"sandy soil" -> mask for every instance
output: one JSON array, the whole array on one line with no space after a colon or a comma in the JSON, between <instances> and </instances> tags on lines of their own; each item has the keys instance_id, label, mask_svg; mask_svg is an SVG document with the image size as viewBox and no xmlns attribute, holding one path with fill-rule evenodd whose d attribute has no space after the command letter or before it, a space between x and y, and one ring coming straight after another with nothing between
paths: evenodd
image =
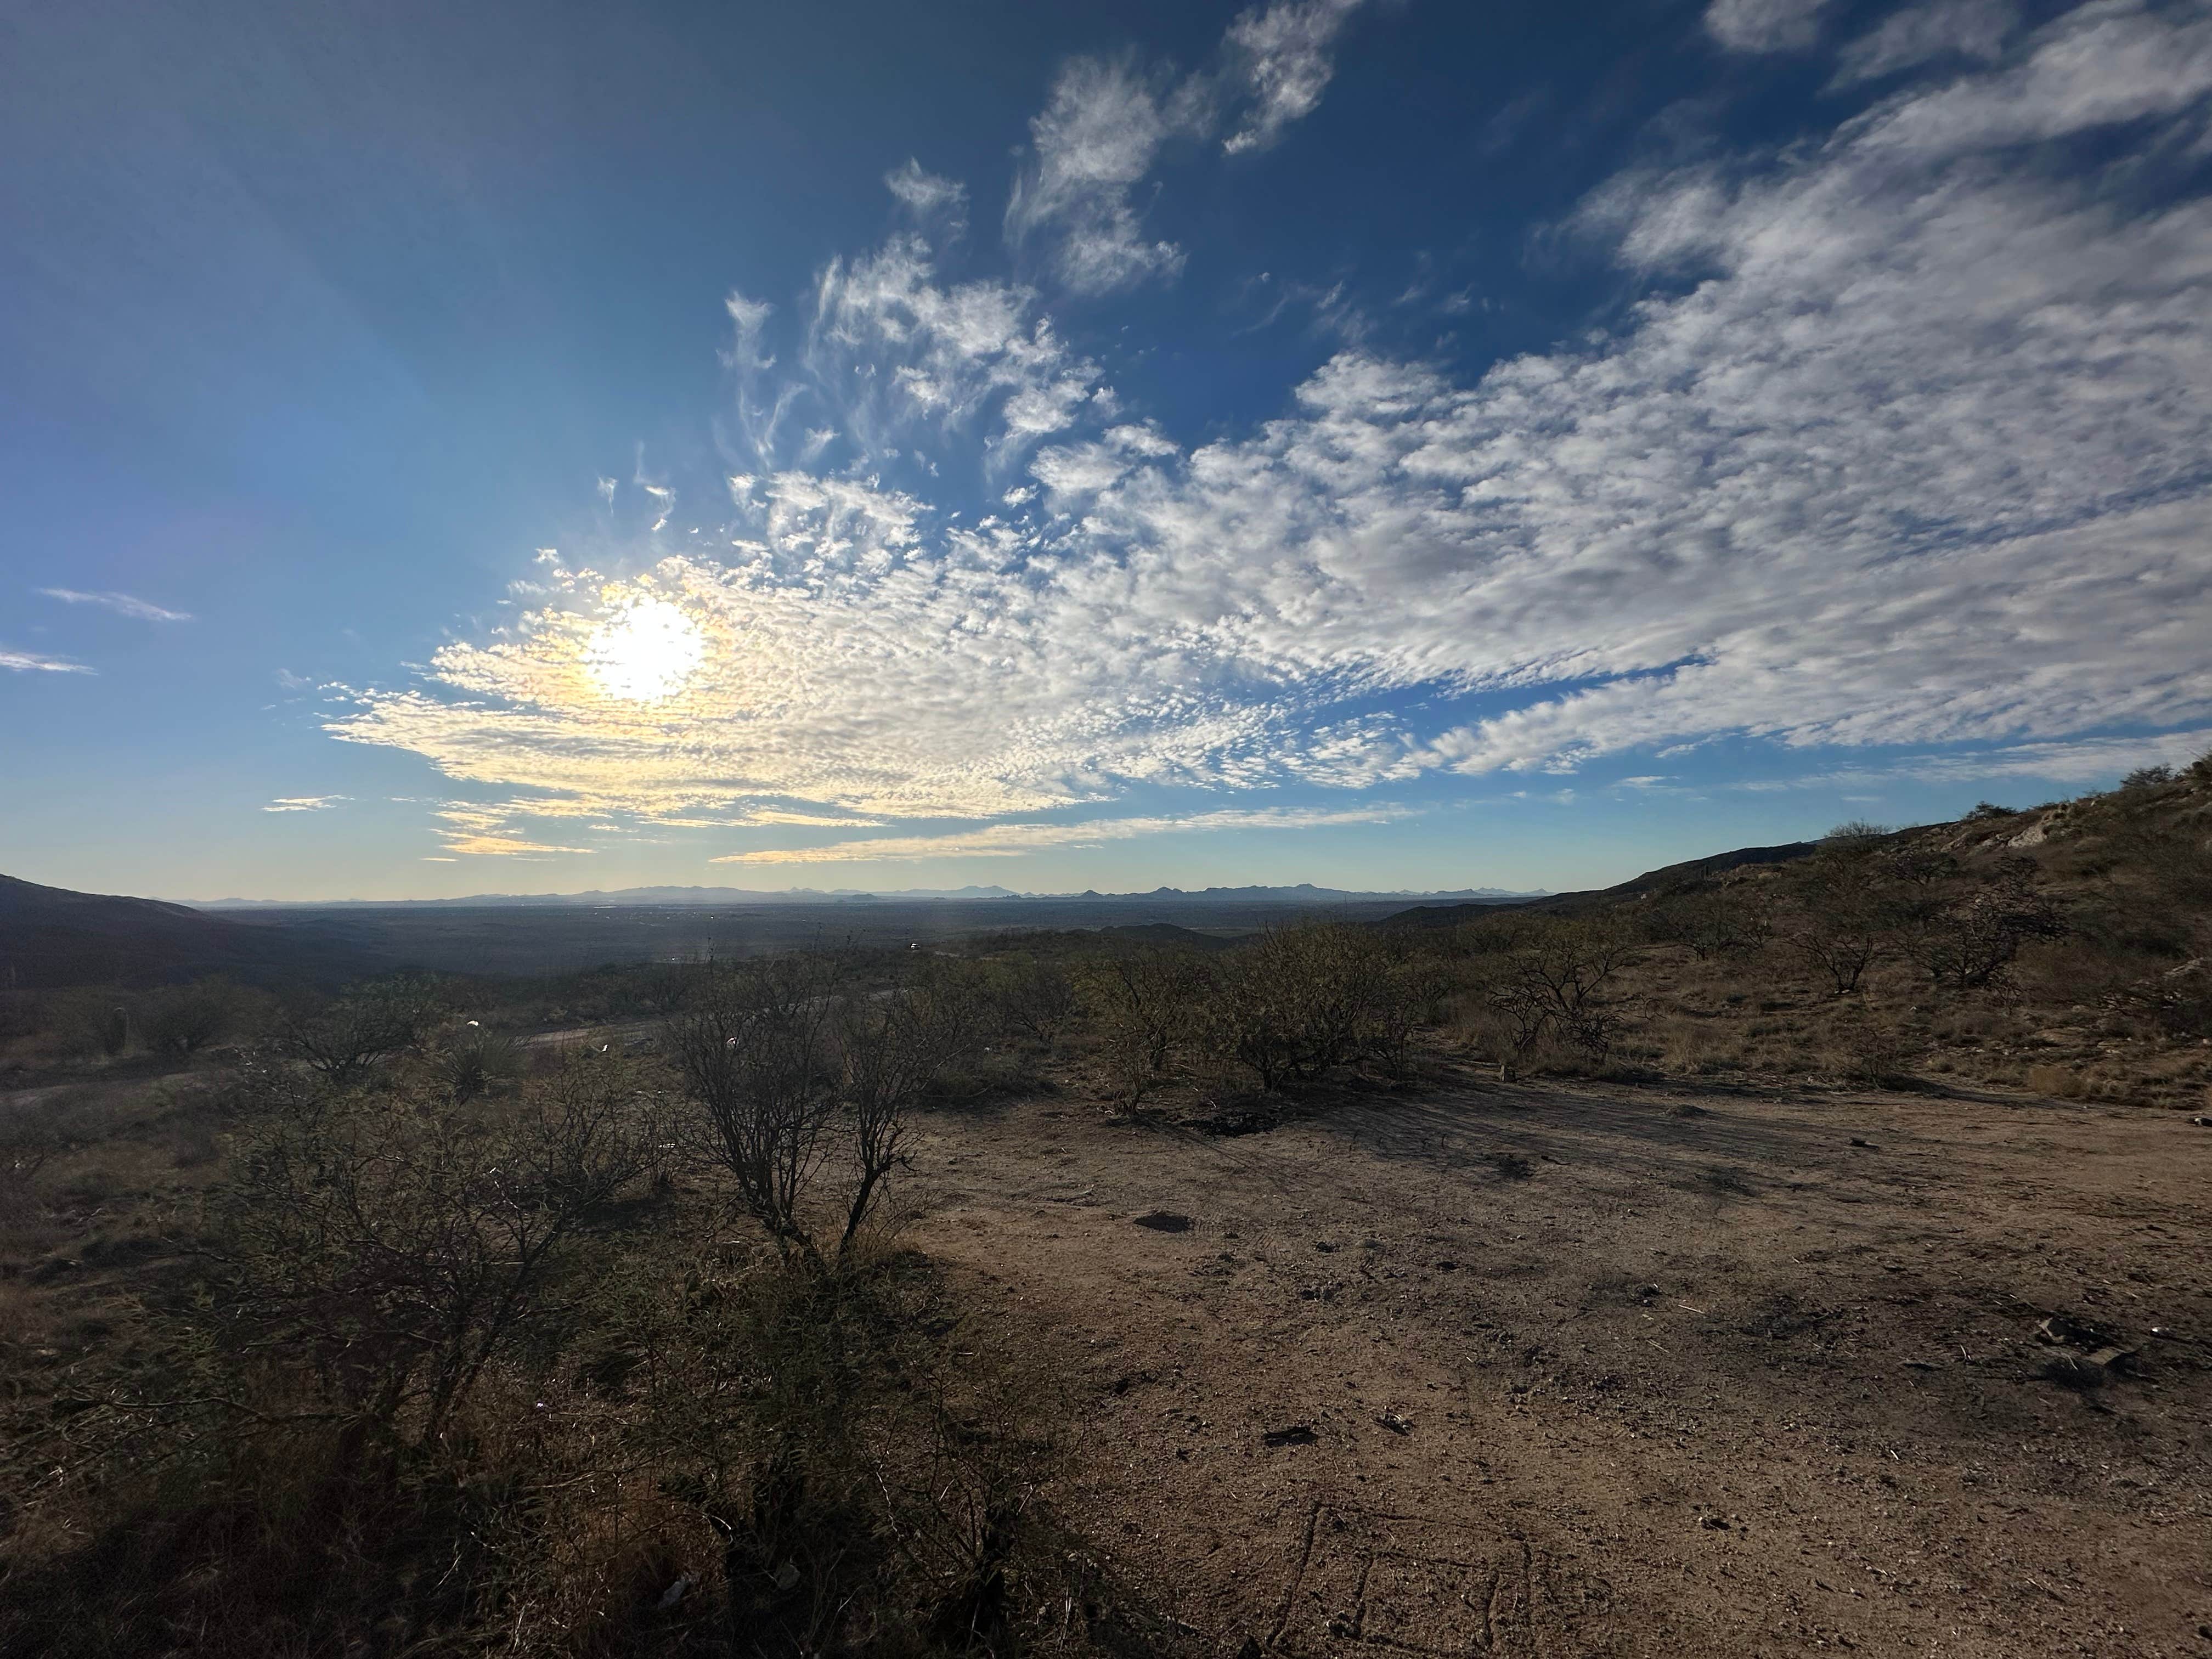
<instances>
[{"instance_id":1,"label":"sandy soil","mask_svg":"<svg viewBox=\"0 0 2212 1659\"><path fill-rule=\"evenodd\" d=\"M2169 1114L1990 1097L1738 1095L1498 1085L1449 1074L1414 1091L1346 1097L1270 1132L1222 1139L1160 1122L1128 1124L1066 1097L927 1122L909 1188L911 1237L1003 1308L1009 1343L1043 1334L1075 1362L1073 1468L1054 1497L1208 1649L1319 1654L2212 1655L2212 1132ZM2092 1348L2135 1350L2090 1388Z\"/></svg>"}]
</instances>

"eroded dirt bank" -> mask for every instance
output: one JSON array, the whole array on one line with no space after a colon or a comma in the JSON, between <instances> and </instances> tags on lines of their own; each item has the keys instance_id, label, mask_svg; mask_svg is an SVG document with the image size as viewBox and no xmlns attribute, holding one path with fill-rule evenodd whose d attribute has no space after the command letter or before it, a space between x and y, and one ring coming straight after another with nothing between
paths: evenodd
<instances>
[{"instance_id":1,"label":"eroded dirt bank","mask_svg":"<svg viewBox=\"0 0 2212 1659\"><path fill-rule=\"evenodd\" d=\"M1373 1651L1510 1655L1861 1652L1990 1656L2211 1654L2212 1132L2172 1115L2011 1098L1738 1095L1499 1085L1460 1077L1413 1093L1351 1099L1267 1133L1224 1138L1105 1120L1083 1103L1044 1099L926 1125L909 1236L1006 1307L1010 1340L1039 1329L1073 1356L1073 1468L1056 1494L1205 1644L1306 1655Z\"/></svg>"}]
</instances>

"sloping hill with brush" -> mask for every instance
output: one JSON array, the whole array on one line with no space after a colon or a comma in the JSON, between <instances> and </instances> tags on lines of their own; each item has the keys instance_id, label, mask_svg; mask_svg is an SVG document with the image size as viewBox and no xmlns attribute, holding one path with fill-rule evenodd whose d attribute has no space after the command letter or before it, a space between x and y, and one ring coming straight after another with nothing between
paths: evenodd
<instances>
[{"instance_id":1,"label":"sloping hill with brush","mask_svg":"<svg viewBox=\"0 0 2212 1659\"><path fill-rule=\"evenodd\" d=\"M390 965L349 941L304 930L281 930L212 916L181 905L135 897L80 893L0 875L0 988L45 989L81 985L149 986L218 975L272 988L300 983L325 986L379 972Z\"/></svg>"}]
</instances>

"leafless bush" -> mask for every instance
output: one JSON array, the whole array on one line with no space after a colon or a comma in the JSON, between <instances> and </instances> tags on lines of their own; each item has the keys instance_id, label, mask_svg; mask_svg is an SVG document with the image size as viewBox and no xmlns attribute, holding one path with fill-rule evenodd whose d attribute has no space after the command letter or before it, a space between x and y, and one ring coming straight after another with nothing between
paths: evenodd
<instances>
[{"instance_id":1,"label":"leafless bush","mask_svg":"<svg viewBox=\"0 0 2212 1659\"><path fill-rule=\"evenodd\" d=\"M2028 941L2057 938L2064 931L2054 904L2035 884L2033 864L2026 860L2008 860L1978 883L1934 892L1910 907L1905 928L1907 953L1938 983L1965 990L1990 985L2003 975Z\"/></svg>"},{"instance_id":2,"label":"leafless bush","mask_svg":"<svg viewBox=\"0 0 2212 1659\"><path fill-rule=\"evenodd\" d=\"M1765 885L1741 882L1719 884L1674 896L1656 906L1651 919L1651 933L1657 941L1683 944L1700 962L1763 948L1773 932L1772 910Z\"/></svg>"},{"instance_id":3,"label":"leafless bush","mask_svg":"<svg viewBox=\"0 0 2212 1659\"><path fill-rule=\"evenodd\" d=\"M1620 1016L1607 995L1616 977L1635 957L1638 942L1625 918L1612 911L1585 916L1530 916L1501 919L1474 930L1475 975L1486 1004L1506 1031L1516 1057L1526 1057L1547 1042L1569 1043L1591 1057L1603 1059L1619 1032Z\"/></svg>"},{"instance_id":4,"label":"leafless bush","mask_svg":"<svg viewBox=\"0 0 2212 1659\"><path fill-rule=\"evenodd\" d=\"M304 1063L336 1085L352 1082L392 1056L414 1047L436 1018L441 1008L441 992L433 981L410 977L359 986L335 1000L320 1004L295 1004L281 1018L272 1043L278 1053Z\"/></svg>"},{"instance_id":5,"label":"leafless bush","mask_svg":"<svg viewBox=\"0 0 2212 1659\"><path fill-rule=\"evenodd\" d=\"M672 1053L688 1085L704 1153L731 1177L738 1207L765 1231L785 1257L824 1266L811 1200L824 1164L836 1164L849 1178L844 1194L831 1204L839 1215L836 1258L848 1254L889 1176L902 1160L906 1114L933 1079L978 1041L985 1014L972 978L949 968L927 972L915 983L870 995L857 988L842 957L810 954L744 963L722 973L669 1028Z\"/></svg>"},{"instance_id":6,"label":"leafless bush","mask_svg":"<svg viewBox=\"0 0 2212 1659\"><path fill-rule=\"evenodd\" d=\"M1876 854L1877 834L1873 826L1844 825L1832 832L1820 851L1791 872L1788 879L1790 909L1783 934L1790 945L1822 975L1838 997L1851 994L1888 942L1898 918L1883 864Z\"/></svg>"},{"instance_id":7,"label":"leafless bush","mask_svg":"<svg viewBox=\"0 0 2212 1659\"><path fill-rule=\"evenodd\" d=\"M578 1054L495 1118L459 1112L445 1099L301 1091L272 1082L260 1098L266 1109L240 1138L230 1176L210 1197L208 1256L216 1290L209 1305L221 1350L240 1358L273 1349L305 1365L326 1398L389 1433L411 1424L417 1441L434 1440L493 1359L538 1311L534 1298L556 1255L589 1217L653 1165L660 1133L659 1101L617 1057Z\"/></svg>"},{"instance_id":8,"label":"leafless bush","mask_svg":"<svg viewBox=\"0 0 2212 1659\"><path fill-rule=\"evenodd\" d=\"M1410 958L1371 932L1340 924L1310 923L1269 930L1218 963L1196 1011L1196 1036L1207 1050L1249 1069L1267 1090L1358 1060L1376 1060L1395 1074L1403 1073L1413 1020L1430 1000Z\"/></svg>"},{"instance_id":9,"label":"leafless bush","mask_svg":"<svg viewBox=\"0 0 2212 1659\"><path fill-rule=\"evenodd\" d=\"M1004 1028L1010 1033L1047 1048L1052 1045L1081 1011L1076 982L1061 964L1047 959L1030 958L994 965L989 985Z\"/></svg>"},{"instance_id":10,"label":"leafless bush","mask_svg":"<svg viewBox=\"0 0 2212 1659\"><path fill-rule=\"evenodd\" d=\"M1188 1037L1195 995L1206 982L1206 964L1191 952L1152 947L1115 951L1086 963L1079 994L1100 1033L1102 1052L1116 1098L1133 1108L1160 1079L1176 1048Z\"/></svg>"},{"instance_id":11,"label":"leafless bush","mask_svg":"<svg viewBox=\"0 0 2212 1659\"><path fill-rule=\"evenodd\" d=\"M222 979L213 978L149 992L138 999L134 1012L140 1036L148 1047L168 1054L187 1056L230 1036L247 1035L263 1017L267 999Z\"/></svg>"}]
</instances>

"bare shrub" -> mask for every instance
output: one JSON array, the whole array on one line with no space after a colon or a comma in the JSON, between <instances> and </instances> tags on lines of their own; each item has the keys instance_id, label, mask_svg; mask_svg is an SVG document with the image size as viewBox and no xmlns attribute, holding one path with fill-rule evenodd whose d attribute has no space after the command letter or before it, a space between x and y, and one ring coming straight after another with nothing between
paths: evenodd
<instances>
[{"instance_id":1,"label":"bare shrub","mask_svg":"<svg viewBox=\"0 0 2212 1659\"><path fill-rule=\"evenodd\" d=\"M1965 990L1990 985L2003 975L2029 941L2057 938L2064 930L2054 904L2035 884L2033 864L2027 860L2009 860L1972 884L1933 894L1911 907L1905 927L1907 953L1938 983Z\"/></svg>"},{"instance_id":2,"label":"bare shrub","mask_svg":"<svg viewBox=\"0 0 2212 1659\"><path fill-rule=\"evenodd\" d=\"M1075 981L1060 963L1032 957L1014 962L993 964L989 983L1003 1030L1048 1049L1079 1014L1081 1004Z\"/></svg>"},{"instance_id":3,"label":"bare shrub","mask_svg":"<svg viewBox=\"0 0 2212 1659\"><path fill-rule=\"evenodd\" d=\"M1375 1061L1395 1076L1407 1070L1410 1037L1417 1017L1440 996L1404 949L1365 929L1333 923L1307 923L1269 930L1221 961L1196 1011L1196 1036L1207 1052L1249 1068L1267 1090L1353 1062Z\"/></svg>"},{"instance_id":4,"label":"bare shrub","mask_svg":"<svg viewBox=\"0 0 2212 1659\"><path fill-rule=\"evenodd\" d=\"M1522 916L1479 925L1468 939L1476 952L1474 971L1487 1005L1507 1033L1516 1058L1528 1058L1548 1044L1566 1044L1600 1061L1611 1049L1621 1020L1607 994L1617 977L1635 958L1638 940L1624 916L1607 910L1586 916Z\"/></svg>"},{"instance_id":5,"label":"bare shrub","mask_svg":"<svg viewBox=\"0 0 2212 1659\"><path fill-rule=\"evenodd\" d=\"M1743 953L1764 947L1773 933L1772 910L1764 883L1722 883L1672 896L1654 908L1649 927L1656 941L1683 944L1699 962Z\"/></svg>"},{"instance_id":6,"label":"bare shrub","mask_svg":"<svg viewBox=\"0 0 2212 1659\"><path fill-rule=\"evenodd\" d=\"M1194 998L1207 981L1206 965L1190 951L1139 946L1095 957L1085 964L1079 993L1099 1032L1102 1052L1115 1097L1127 1106L1135 1107L1165 1073L1170 1054L1190 1033Z\"/></svg>"},{"instance_id":7,"label":"bare shrub","mask_svg":"<svg viewBox=\"0 0 2212 1659\"><path fill-rule=\"evenodd\" d=\"M1832 832L1819 851L1785 877L1790 907L1783 933L1790 946L1827 981L1835 996L1856 992L1865 973L1888 943L1898 918L1882 861L1876 856L1881 831L1875 826L1846 824Z\"/></svg>"},{"instance_id":8,"label":"bare shrub","mask_svg":"<svg viewBox=\"0 0 2212 1659\"><path fill-rule=\"evenodd\" d=\"M658 1099L618 1058L580 1054L496 1118L456 1112L445 1099L301 1092L275 1083L259 1097L268 1109L240 1136L230 1176L210 1195L208 1258L216 1289L208 1309L220 1346L240 1359L275 1347L306 1366L323 1395L385 1432L434 1440L491 1362L537 1310L532 1298L558 1252L591 1215L652 1166L659 1135Z\"/></svg>"},{"instance_id":9,"label":"bare shrub","mask_svg":"<svg viewBox=\"0 0 2212 1659\"><path fill-rule=\"evenodd\" d=\"M835 1164L848 1178L844 1194L828 1202L839 1216L836 1258L848 1255L902 1153L906 1114L932 1079L977 1042L984 1018L973 977L952 969L934 969L915 983L870 996L858 990L842 958L809 953L744 963L722 972L669 1027L671 1051L688 1085L699 1145L707 1158L731 1177L738 1208L763 1230L786 1259L825 1265L814 1212L815 1184L825 1164Z\"/></svg>"},{"instance_id":10,"label":"bare shrub","mask_svg":"<svg viewBox=\"0 0 2212 1659\"><path fill-rule=\"evenodd\" d=\"M276 1052L305 1064L335 1085L350 1083L392 1056L415 1047L441 1011L441 994L434 981L412 976L358 986L336 1000L319 1004L296 1004L284 1011L272 1041Z\"/></svg>"},{"instance_id":11,"label":"bare shrub","mask_svg":"<svg viewBox=\"0 0 2212 1659\"><path fill-rule=\"evenodd\" d=\"M263 1016L266 999L218 977L149 992L138 999L133 1012L141 1038L149 1048L175 1056L188 1056L228 1037L249 1035Z\"/></svg>"}]
</instances>

